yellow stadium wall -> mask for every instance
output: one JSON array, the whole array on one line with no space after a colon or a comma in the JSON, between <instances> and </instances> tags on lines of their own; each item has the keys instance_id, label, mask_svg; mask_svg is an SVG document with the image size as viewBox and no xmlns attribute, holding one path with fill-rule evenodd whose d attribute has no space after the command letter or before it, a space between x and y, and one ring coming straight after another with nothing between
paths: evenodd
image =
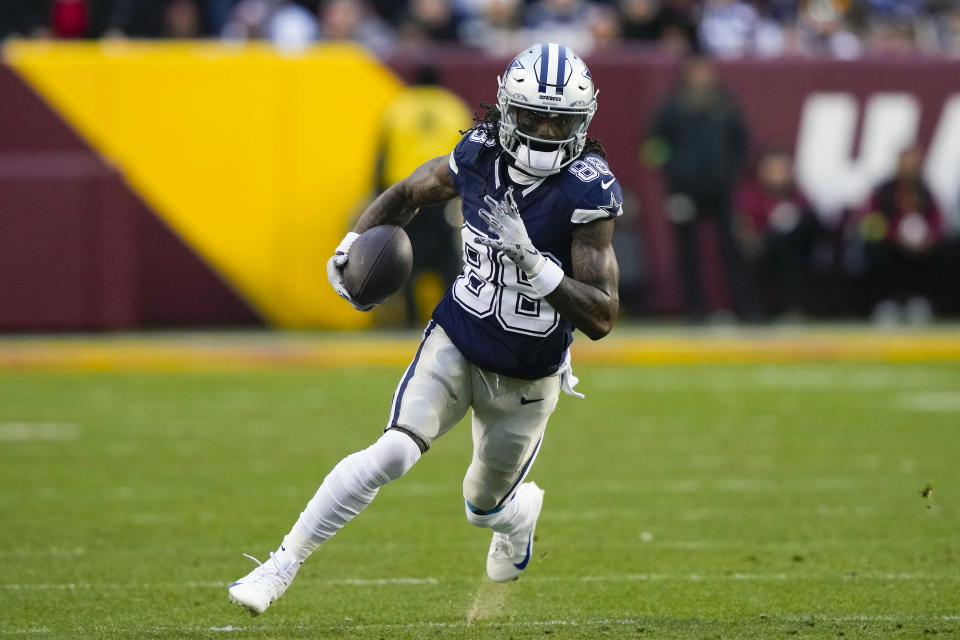
<instances>
[{"instance_id":1,"label":"yellow stadium wall","mask_svg":"<svg viewBox=\"0 0 960 640\"><path fill-rule=\"evenodd\" d=\"M365 328L373 322L369 314L358 314L337 298L326 282L325 261L371 194L381 112L403 87L394 75L362 49L348 45L326 45L292 56L265 46L228 48L216 43L116 43L60 44L25 42L6 46L4 57L82 136L119 170L159 216L275 327Z\"/></svg>"}]
</instances>

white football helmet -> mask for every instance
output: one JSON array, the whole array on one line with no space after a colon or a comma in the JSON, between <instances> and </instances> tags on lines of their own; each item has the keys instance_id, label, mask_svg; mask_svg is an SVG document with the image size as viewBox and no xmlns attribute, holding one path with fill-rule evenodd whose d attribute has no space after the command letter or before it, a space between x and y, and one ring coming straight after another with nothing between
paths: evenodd
<instances>
[{"instance_id":1,"label":"white football helmet","mask_svg":"<svg viewBox=\"0 0 960 640\"><path fill-rule=\"evenodd\" d=\"M542 177L557 173L576 159L584 148L588 127L597 107L596 92L589 69L579 56L566 46L553 43L540 43L532 46L515 57L507 68L502 78L498 77L498 103L501 113L499 136L502 147L513 159L520 170L531 175ZM553 139L534 136L543 119L548 119L556 127Z\"/></svg>"}]
</instances>

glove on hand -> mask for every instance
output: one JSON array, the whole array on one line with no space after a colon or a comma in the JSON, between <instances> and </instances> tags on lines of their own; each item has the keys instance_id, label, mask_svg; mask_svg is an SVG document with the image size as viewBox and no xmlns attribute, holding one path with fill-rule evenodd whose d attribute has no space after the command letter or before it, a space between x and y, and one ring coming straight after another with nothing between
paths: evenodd
<instances>
[{"instance_id":1,"label":"glove on hand","mask_svg":"<svg viewBox=\"0 0 960 640\"><path fill-rule=\"evenodd\" d=\"M478 236L473 240L477 243L501 251L525 273L529 284L540 297L548 295L559 285L564 276L562 268L541 254L531 242L513 195L513 188L509 187L502 203L487 195L483 197L490 210L480 208L478 213L497 238Z\"/></svg>"},{"instance_id":2,"label":"glove on hand","mask_svg":"<svg viewBox=\"0 0 960 640\"><path fill-rule=\"evenodd\" d=\"M497 235L497 239L481 237L475 238L475 242L502 251L529 276L534 276L541 271L546 260L531 242L515 201L512 187L507 189L503 202L499 202L487 194L483 199L490 208L489 210L481 208L478 213L487 224L491 231Z\"/></svg>"},{"instance_id":3,"label":"glove on hand","mask_svg":"<svg viewBox=\"0 0 960 640\"><path fill-rule=\"evenodd\" d=\"M348 232L336 249L335 253L327 262L327 273L329 282L338 295L352 305L355 309L365 312L371 310L376 304L363 305L353 299L347 290L343 280L343 269L348 260L348 252L353 243L360 235L354 232Z\"/></svg>"}]
</instances>

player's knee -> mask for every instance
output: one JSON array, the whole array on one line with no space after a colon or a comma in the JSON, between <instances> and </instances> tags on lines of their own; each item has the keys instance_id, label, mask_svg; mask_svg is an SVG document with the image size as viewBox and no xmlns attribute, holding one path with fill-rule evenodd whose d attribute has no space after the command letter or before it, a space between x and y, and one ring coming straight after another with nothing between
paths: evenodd
<instances>
[{"instance_id":1,"label":"player's knee","mask_svg":"<svg viewBox=\"0 0 960 640\"><path fill-rule=\"evenodd\" d=\"M463 482L463 496L468 505L468 519L477 526L488 526L474 521L469 515L471 511L488 512L496 508L498 504L510 490L512 478L479 465L472 463L468 469Z\"/></svg>"},{"instance_id":2,"label":"player's knee","mask_svg":"<svg viewBox=\"0 0 960 640\"><path fill-rule=\"evenodd\" d=\"M369 448L374 466L385 481L384 484L399 478L407 472L417 461L421 455L420 447L411 436L393 429L387 431Z\"/></svg>"}]
</instances>

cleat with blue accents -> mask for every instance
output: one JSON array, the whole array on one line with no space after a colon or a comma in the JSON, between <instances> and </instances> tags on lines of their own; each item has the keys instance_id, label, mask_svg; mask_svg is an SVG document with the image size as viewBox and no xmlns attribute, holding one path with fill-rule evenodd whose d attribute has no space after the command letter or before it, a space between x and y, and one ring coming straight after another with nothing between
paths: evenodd
<instances>
[{"instance_id":1,"label":"cleat with blue accents","mask_svg":"<svg viewBox=\"0 0 960 640\"><path fill-rule=\"evenodd\" d=\"M301 564L295 560L282 547L275 552L271 552L268 561L261 563L254 557L247 554L243 555L257 562L259 566L245 576L234 582L228 589L229 599L244 608L253 616L260 615L285 592L292 582Z\"/></svg>"},{"instance_id":2,"label":"cleat with blue accents","mask_svg":"<svg viewBox=\"0 0 960 640\"><path fill-rule=\"evenodd\" d=\"M516 578L527 566L532 556L534 535L537 520L542 508L544 491L534 482L526 482L520 486L513 500L522 499L527 501L529 505L527 523L512 534L494 532L487 560L487 575L496 582L505 582Z\"/></svg>"}]
</instances>

